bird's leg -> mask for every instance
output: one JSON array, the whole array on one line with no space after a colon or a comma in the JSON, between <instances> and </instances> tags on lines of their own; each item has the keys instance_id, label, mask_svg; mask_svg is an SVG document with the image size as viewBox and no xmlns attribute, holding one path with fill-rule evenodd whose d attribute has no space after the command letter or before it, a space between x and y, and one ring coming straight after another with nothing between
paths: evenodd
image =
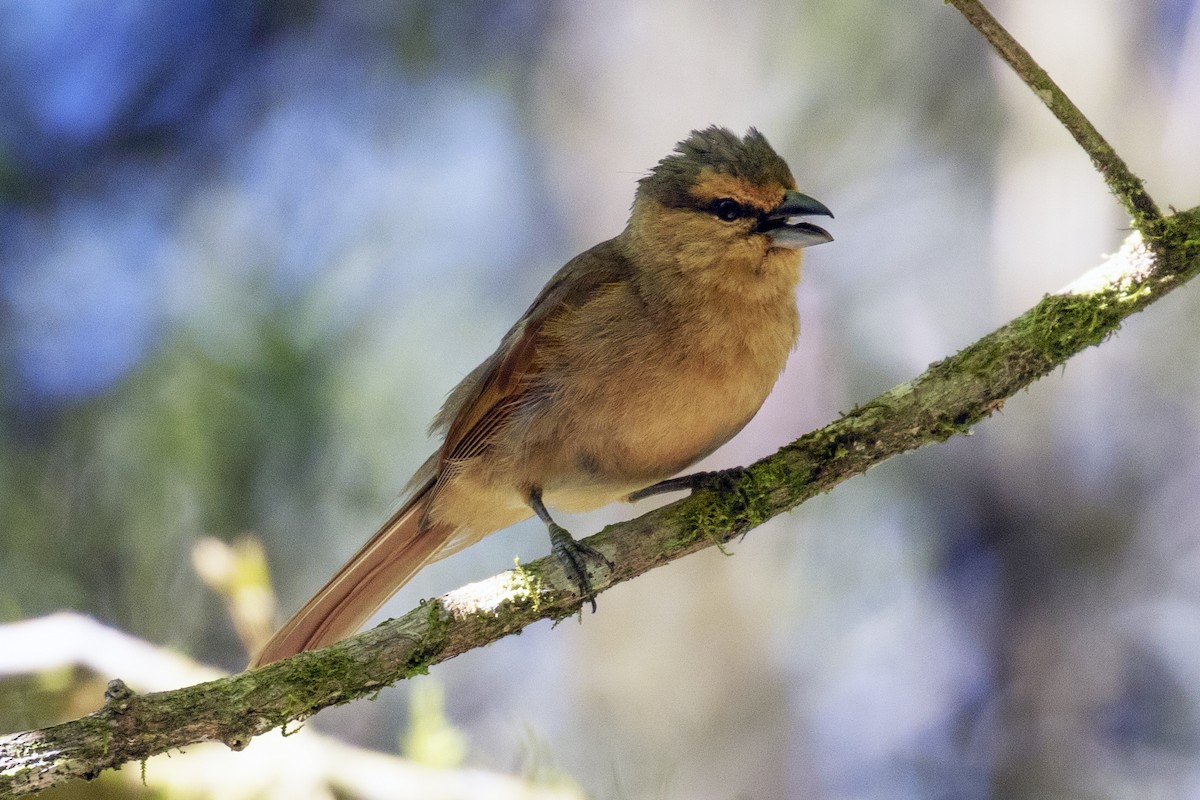
<instances>
[{"instance_id":1,"label":"bird's leg","mask_svg":"<svg viewBox=\"0 0 1200 800\"><path fill-rule=\"evenodd\" d=\"M567 575L576 585L584 599L590 602L594 614L596 610L595 597L590 585L586 568L586 562L589 558L598 560L611 570L615 568L613 562L595 549L574 539L570 532L555 522L543 503L541 486L534 486L529 490L528 503L534 512L547 526L552 546L552 552L559 561Z\"/></svg>"},{"instance_id":2,"label":"bird's leg","mask_svg":"<svg viewBox=\"0 0 1200 800\"><path fill-rule=\"evenodd\" d=\"M729 490L745 471L742 467L737 467L726 470L711 472L699 472L667 479L631 493L627 497L628 502L635 502L659 494L685 490L692 491L705 488L721 491Z\"/></svg>"}]
</instances>

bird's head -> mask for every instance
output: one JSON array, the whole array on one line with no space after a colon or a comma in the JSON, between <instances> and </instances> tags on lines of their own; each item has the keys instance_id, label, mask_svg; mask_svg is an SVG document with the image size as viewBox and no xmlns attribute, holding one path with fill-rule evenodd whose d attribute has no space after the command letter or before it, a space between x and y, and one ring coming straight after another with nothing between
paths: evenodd
<instances>
[{"instance_id":1,"label":"bird's head","mask_svg":"<svg viewBox=\"0 0 1200 800\"><path fill-rule=\"evenodd\" d=\"M743 292L756 282L794 283L799 277L800 248L832 241L832 236L820 227L796 218L815 215L834 216L822 203L798 191L791 171L761 133L752 128L741 138L725 128L714 126L694 132L640 180L627 232L634 256L645 265L685 271L696 279L720 283Z\"/></svg>"}]
</instances>

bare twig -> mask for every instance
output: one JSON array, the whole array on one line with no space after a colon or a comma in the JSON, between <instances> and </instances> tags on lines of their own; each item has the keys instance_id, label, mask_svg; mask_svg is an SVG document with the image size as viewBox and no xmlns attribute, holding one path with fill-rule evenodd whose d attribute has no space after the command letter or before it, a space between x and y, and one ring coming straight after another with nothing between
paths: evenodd
<instances>
[{"instance_id":1,"label":"bare twig","mask_svg":"<svg viewBox=\"0 0 1200 800\"><path fill-rule=\"evenodd\" d=\"M1136 176L1086 117L1032 57L1026 49L1011 36L979 0L945 0L961 12L1066 128L1088 155L1113 192L1134 220L1137 227L1149 236L1157 233L1156 225L1161 218L1161 212L1144 188L1142 180Z\"/></svg>"}]
</instances>

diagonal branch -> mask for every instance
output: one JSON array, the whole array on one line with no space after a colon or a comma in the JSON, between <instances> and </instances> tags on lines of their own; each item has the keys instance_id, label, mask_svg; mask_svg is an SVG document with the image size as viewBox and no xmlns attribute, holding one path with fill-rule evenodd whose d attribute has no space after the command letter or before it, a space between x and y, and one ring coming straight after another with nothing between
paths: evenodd
<instances>
[{"instance_id":1,"label":"diagonal branch","mask_svg":"<svg viewBox=\"0 0 1200 800\"><path fill-rule=\"evenodd\" d=\"M1142 231L1160 221L1161 212L1144 188L1142 180L1135 175L1094 126L1020 43L1016 41L979 0L944 0L962 13L1063 125L1090 157L1095 167Z\"/></svg>"},{"instance_id":2,"label":"diagonal branch","mask_svg":"<svg viewBox=\"0 0 1200 800\"><path fill-rule=\"evenodd\" d=\"M1021 316L916 377L747 468L729 471L714 479L713 487L628 522L611 526L585 541L613 560L617 567L592 581L597 592L698 550L718 545L895 455L966 431L1002 406L1005 400L1088 346L1099 344L1117 330L1121 322L1200 272L1200 208L1162 220L1163 236L1151 248L1134 232L1117 254L1058 293L1050 295ZM95 777L101 770L201 741L218 740L238 750L257 734L304 719L322 708L360 698L466 651L483 646L542 619L561 620L579 611L581 601L553 558L546 558L425 602L402 617L340 643L238 675L168 692L134 695L114 680L101 711L60 725L0 738L0 797L34 792L74 777Z\"/></svg>"}]
</instances>

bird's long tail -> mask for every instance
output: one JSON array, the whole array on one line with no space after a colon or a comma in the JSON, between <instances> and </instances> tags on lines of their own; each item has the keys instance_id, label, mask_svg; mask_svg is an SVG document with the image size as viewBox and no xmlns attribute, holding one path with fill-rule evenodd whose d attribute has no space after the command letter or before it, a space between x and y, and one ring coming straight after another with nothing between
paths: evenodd
<instances>
[{"instance_id":1,"label":"bird's long tail","mask_svg":"<svg viewBox=\"0 0 1200 800\"><path fill-rule=\"evenodd\" d=\"M431 479L425 486L414 494L329 581L324 587L284 624L250 663L249 668L255 668L302 652L331 644L356 632L379 607L441 551L454 536L455 528L427 523L425 512L431 498L434 483Z\"/></svg>"}]
</instances>

